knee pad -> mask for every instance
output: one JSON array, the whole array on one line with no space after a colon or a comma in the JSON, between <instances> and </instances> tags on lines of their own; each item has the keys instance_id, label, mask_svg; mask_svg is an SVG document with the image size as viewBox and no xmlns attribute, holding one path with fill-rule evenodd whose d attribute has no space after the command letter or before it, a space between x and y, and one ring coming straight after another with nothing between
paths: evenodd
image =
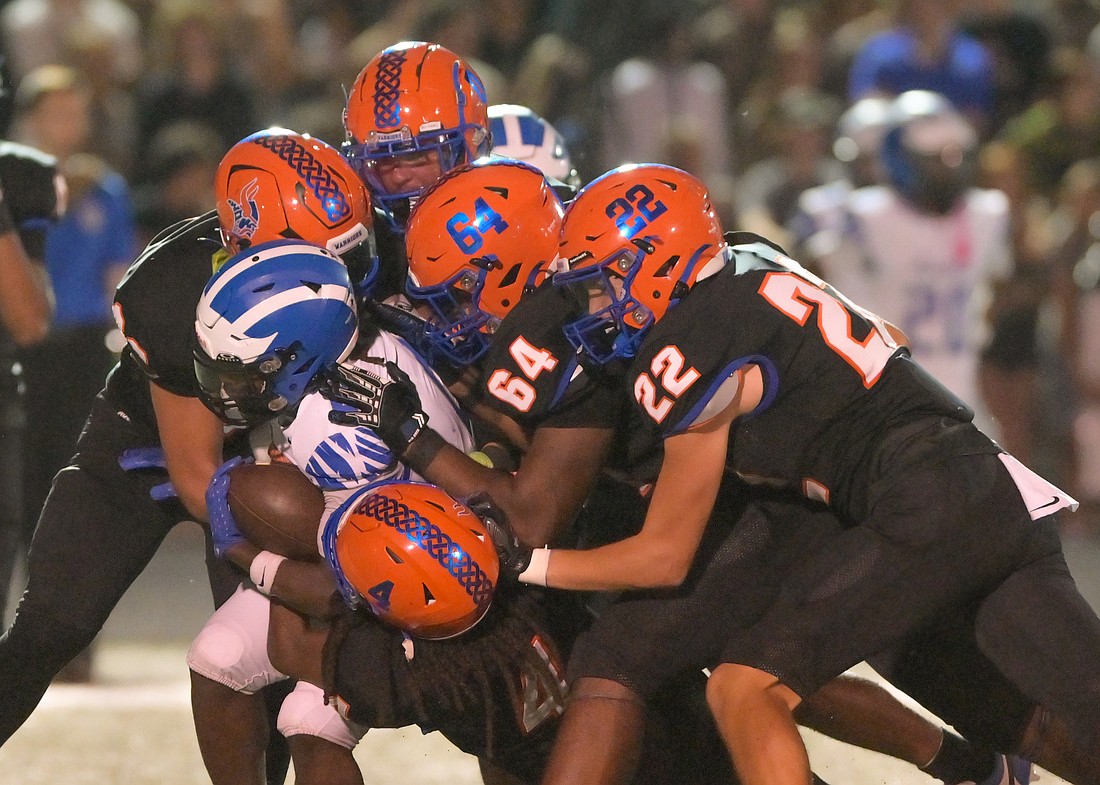
<instances>
[{"instance_id":1,"label":"knee pad","mask_svg":"<svg viewBox=\"0 0 1100 785\"><path fill-rule=\"evenodd\" d=\"M283 702L277 720L277 727L282 736L306 735L319 737L346 749L352 749L366 732L366 728L343 718L334 706L325 704L323 691L318 687L307 682L299 681L293 690Z\"/></svg>"},{"instance_id":2,"label":"knee pad","mask_svg":"<svg viewBox=\"0 0 1100 785\"><path fill-rule=\"evenodd\" d=\"M187 655L187 664L192 671L242 693L251 694L268 685L288 677L275 669L268 656L267 647L270 602L260 592L242 587L218 609L193 641Z\"/></svg>"}]
</instances>

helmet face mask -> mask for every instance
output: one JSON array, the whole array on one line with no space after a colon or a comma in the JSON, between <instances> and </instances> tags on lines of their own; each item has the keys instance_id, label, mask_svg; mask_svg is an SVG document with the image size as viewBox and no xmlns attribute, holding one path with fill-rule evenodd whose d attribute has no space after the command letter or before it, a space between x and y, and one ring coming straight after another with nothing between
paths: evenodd
<instances>
[{"instance_id":1,"label":"helmet face mask","mask_svg":"<svg viewBox=\"0 0 1100 785\"><path fill-rule=\"evenodd\" d=\"M630 359L636 354L647 329L654 322L653 313L629 294L636 274L641 268L646 251L638 249L633 253L625 248L601 263L572 272L560 273L555 276L555 284L566 287L576 301L583 315L563 326L566 337L575 348L597 365L605 365L615 359Z\"/></svg>"},{"instance_id":2,"label":"helmet face mask","mask_svg":"<svg viewBox=\"0 0 1100 785\"><path fill-rule=\"evenodd\" d=\"M480 296L485 284L484 269L479 273L466 269L458 272L448 280L432 286L416 286L415 277L411 272L405 289L410 296L427 304L433 313L426 325L425 332L427 339L452 362L462 365L474 362L487 351L489 343L486 333L492 334L500 320L480 309ZM472 263L485 262L489 260L472 260Z\"/></svg>"},{"instance_id":3,"label":"helmet face mask","mask_svg":"<svg viewBox=\"0 0 1100 785\"><path fill-rule=\"evenodd\" d=\"M224 421L231 424L246 425L271 419L285 409L289 401L279 390L278 373L296 361L296 347L292 346L263 356L246 364L235 358L212 358L201 351L195 351L195 370L204 403ZM312 375L301 383L302 388L312 392L313 382Z\"/></svg>"},{"instance_id":4,"label":"helmet face mask","mask_svg":"<svg viewBox=\"0 0 1100 785\"><path fill-rule=\"evenodd\" d=\"M377 204L395 231L403 231L410 211L427 187L446 172L486 154L490 145L485 88L477 74L457 55L441 46L424 42L401 42L376 55L361 72L349 94L343 118L347 137L342 149L375 197Z\"/></svg>"},{"instance_id":5,"label":"helmet face mask","mask_svg":"<svg viewBox=\"0 0 1100 785\"><path fill-rule=\"evenodd\" d=\"M486 157L448 173L428 190L411 215L406 236L409 270L406 291L410 297L427 305L432 312L425 334L434 349L453 364L465 365L477 360L489 349L489 337L516 304L548 276L556 254L564 207L542 173L529 165L509 159Z\"/></svg>"},{"instance_id":6,"label":"helmet face mask","mask_svg":"<svg viewBox=\"0 0 1100 785\"><path fill-rule=\"evenodd\" d=\"M944 96L928 91L915 90L901 94L892 103L889 126L883 139L881 153L886 179L899 194L917 209L936 215L944 215L952 211L964 194L976 182L977 162L977 136L972 127Z\"/></svg>"},{"instance_id":7,"label":"helmet face mask","mask_svg":"<svg viewBox=\"0 0 1100 785\"><path fill-rule=\"evenodd\" d=\"M292 410L320 383L322 372L351 353L359 334L354 292L345 266L335 255L314 245L285 240L260 244L229 259L208 282L196 308L194 366L202 400L221 420L234 425L258 425Z\"/></svg>"}]
</instances>

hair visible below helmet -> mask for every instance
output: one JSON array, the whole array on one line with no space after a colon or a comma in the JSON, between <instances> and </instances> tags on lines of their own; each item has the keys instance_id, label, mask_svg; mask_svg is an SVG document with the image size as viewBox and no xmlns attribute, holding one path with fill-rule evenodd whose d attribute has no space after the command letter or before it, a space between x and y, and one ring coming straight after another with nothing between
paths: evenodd
<instances>
[{"instance_id":1,"label":"hair visible below helmet","mask_svg":"<svg viewBox=\"0 0 1100 785\"><path fill-rule=\"evenodd\" d=\"M840 117L837 124L837 134L833 146L834 156L847 167L852 184L857 188L882 182L880 159L882 141L887 129L892 102L889 98L879 96L862 98L847 108Z\"/></svg>"},{"instance_id":2,"label":"hair visible below helmet","mask_svg":"<svg viewBox=\"0 0 1100 785\"><path fill-rule=\"evenodd\" d=\"M298 239L324 247L343 258L359 294L365 294L378 273L371 201L365 186L353 168L337 149L320 140L281 128L270 128L249 136L237 143L226 153L218 167L215 186L217 211L223 242L230 253L237 253L257 244L279 239Z\"/></svg>"},{"instance_id":3,"label":"hair visible below helmet","mask_svg":"<svg viewBox=\"0 0 1100 785\"><path fill-rule=\"evenodd\" d=\"M525 106L509 104L498 104L487 107L492 140L493 155L520 160L538 169L547 176L575 189L580 187L580 178L572 163L562 135L547 121Z\"/></svg>"},{"instance_id":4,"label":"hair visible below helmet","mask_svg":"<svg viewBox=\"0 0 1100 785\"><path fill-rule=\"evenodd\" d=\"M573 345L598 364L634 356L647 330L699 281L719 271L725 263L723 232L705 184L683 170L660 164L628 164L604 174L584 187L565 212L558 256L569 268L554 275L554 283L572 288L582 303L589 303L588 314L564 326L566 334Z\"/></svg>"},{"instance_id":5,"label":"hair visible below helmet","mask_svg":"<svg viewBox=\"0 0 1100 785\"><path fill-rule=\"evenodd\" d=\"M259 244L230 258L208 282L197 304L194 363L203 402L225 422L247 426L262 423L297 405L319 382L321 373L349 354L356 344L358 319L353 291L345 265L330 251L301 241L283 240Z\"/></svg>"},{"instance_id":6,"label":"hair visible below helmet","mask_svg":"<svg viewBox=\"0 0 1100 785\"><path fill-rule=\"evenodd\" d=\"M401 230L410 208L429 183L405 186L390 181L387 167L427 155L438 168L439 175L488 153L490 144L486 91L480 78L467 63L450 50L431 42L405 41L383 50L363 68L350 91L344 113L344 124L347 137L343 150L363 177L375 200L396 230Z\"/></svg>"},{"instance_id":7,"label":"hair visible below helmet","mask_svg":"<svg viewBox=\"0 0 1100 785\"><path fill-rule=\"evenodd\" d=\"M881 155L886 176L890 184L908 201L919 209L937 214L945 214L951 211L965 191L974 184L976 173L977 136L971 125L944 96L934 92L915 90L902 93L892 102L887 130L883 138Z\"/></svg>"},{"instance_id":8,"label":"hair visible below helmet","mask_svg":"<svg viewBox=\"0 0 1100 785\"><path fill-rule=\"evenodd\" d=\"M432 346L452 362L465 365L478 359L488 349L488 337L520 299L548 276L557 251L564 207L540 171L522 162L488 157L451 171L426 192L410 216L406 237L409 271L406 289L409 296L427 303L434 313L425 333Z\"/></svg>"},{"instance_id":9,"label":"hair visible below helmet","mask_svg":"<svg viewBox=\"0 0 1100 785\"><path fill-rule=\"evenodd\" d=\"M470 509L433 484L395 481L373 485L351 499L345 512L329 521L324 534L326 553L338 576L382 619L415 636L436 639L454 637L472 628L489 609L499 574L499 558L484 523Z\"/></svg>"}]
</instances>

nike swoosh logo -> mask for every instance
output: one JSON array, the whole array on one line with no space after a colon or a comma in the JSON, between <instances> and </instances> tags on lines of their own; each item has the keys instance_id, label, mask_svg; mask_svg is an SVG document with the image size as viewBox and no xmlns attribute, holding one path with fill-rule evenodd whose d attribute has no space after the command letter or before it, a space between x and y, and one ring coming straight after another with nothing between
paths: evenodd
<instances>
[{"instance_id":1,"label":"nike swoosh logo","mask_svg":"<svg viewBox=\"0 0 1100 785\"><path fill-rule=\"evenodd\" d=\"M1055 496L1048 502L1033 508L1029 511L1032 512L1037 511L1056 504L1060 501L1060 497Z\"/></svg>"}]
</instances>

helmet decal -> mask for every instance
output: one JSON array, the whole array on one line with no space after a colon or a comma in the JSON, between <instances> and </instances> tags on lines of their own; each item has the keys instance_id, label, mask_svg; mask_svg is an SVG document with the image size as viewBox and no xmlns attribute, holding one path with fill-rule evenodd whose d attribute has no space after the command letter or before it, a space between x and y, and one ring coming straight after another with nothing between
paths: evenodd
<instances>
[{"instance_id":1,"label":"helmet decal","mask_svg":"<svg viewBox=\"0 0 1100 785\"><path fill-rule=\"evenodd\" d=\"M347 216L351 211L347 198L326 167L304 146L293 136L273 136L257 137L255 143L270 150L292 167L302 180L319 199L323 209L330 220L335 222Z\"/></svg>"},{"instance_id":2,"label":"helmet decal","mask_svg":"<svg viewBox=\"0 0 1100 785\"><path fill-rule=\"evenodd\" d=\"M251 241L259 225L259 210L254 198L259 190L257 178L253 178L241 190L239 200L227 199L233 215L232 234L237 237ZM249 208L246 215L245 204Z\"/></svg>"},{"instance_id":3,"label":"helmet decal","mask_svg":"<svg viewBox=\"0 0 1100 785\"><path fill-rule=\"evenodd\" d=\"M463 548L459 547L450 536L399 499L381 494L369 494L355 509L353 514L364 515L376 520L404 535L438 562L463 588L475 604L479 605L492 599L494 582Z\"/></svg>"},{"instance_id":4,"label":"helmet decal","mask_svg":"<svg viewBox=\"0 0 1100 785\"><path fill-rule=\"evenodd\" d=\"M374 112L375 120L379 128L397 128L400 123L400 81L401 69L406 60L406 49L395 49L383 53L379 61L374 90Z\"/></svg>"}]
</instances>

